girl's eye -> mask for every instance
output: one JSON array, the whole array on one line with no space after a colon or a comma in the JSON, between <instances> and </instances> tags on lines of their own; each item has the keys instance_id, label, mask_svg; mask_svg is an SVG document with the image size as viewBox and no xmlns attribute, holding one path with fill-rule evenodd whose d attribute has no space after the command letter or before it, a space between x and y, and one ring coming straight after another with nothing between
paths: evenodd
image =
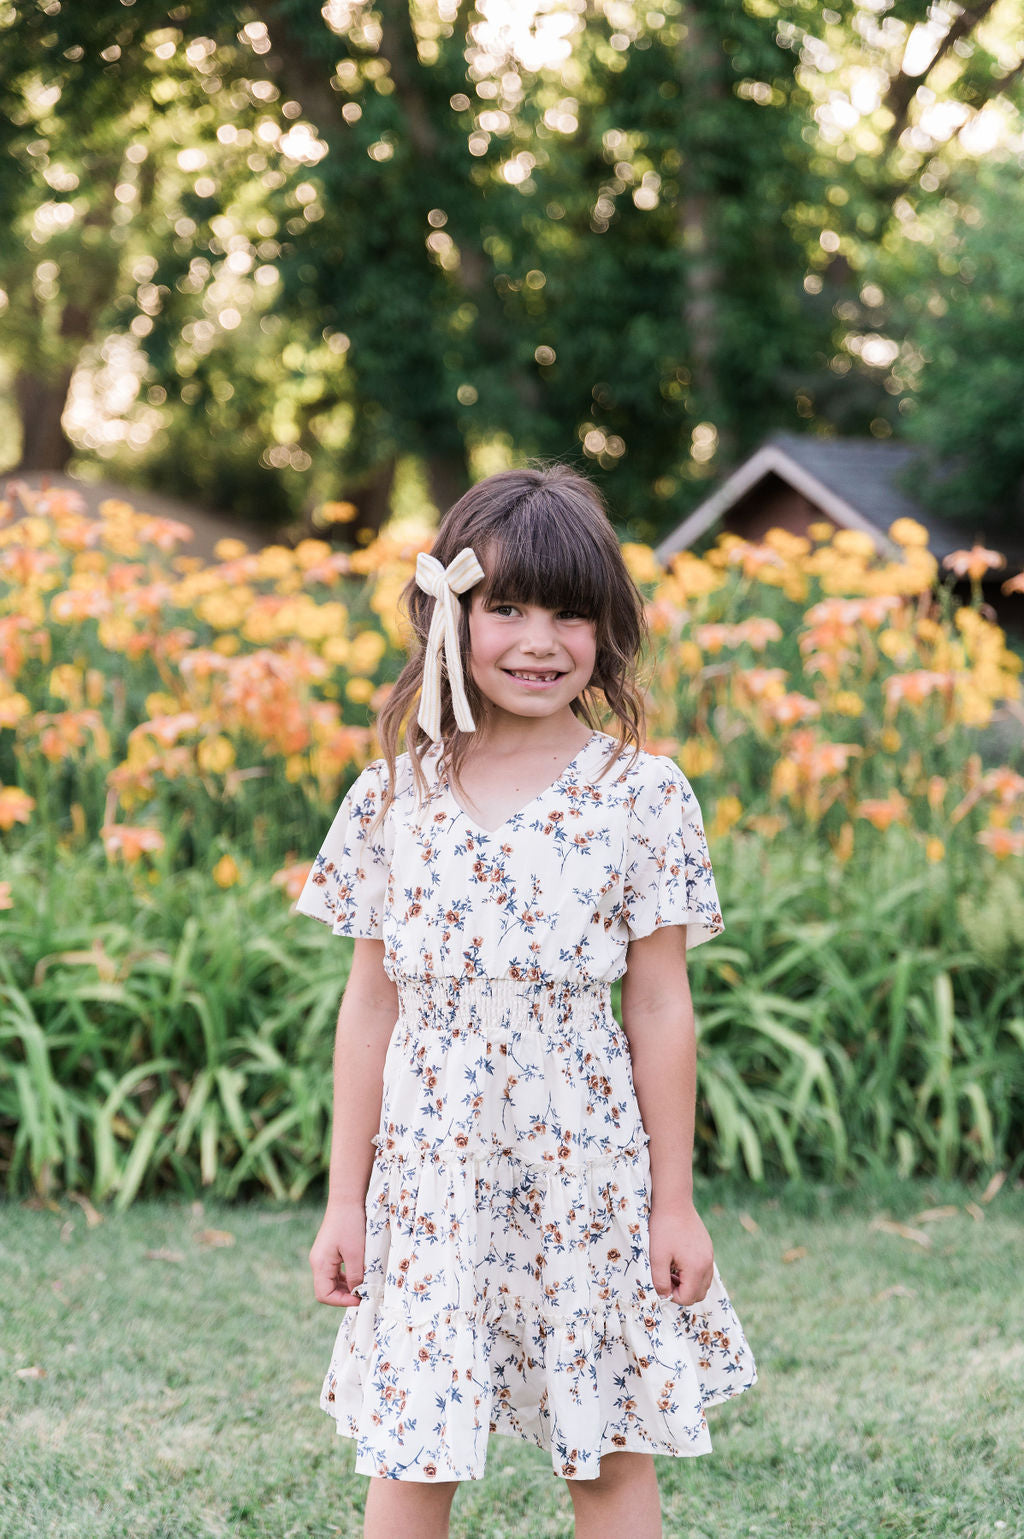
<instances>
[{"instance_id":1,"label":"girl's eye","mask_svg":"<svg viewBox=\"0 0 1024 1539\"><path fill-rule=\"evenodd\" d=\"M568 609L559 612L560 616L584 620L590 618L579 611ZM511 603L499 603L491 606L491 611L497 613L504 611L512 610L519 607Z\"/></svg>"}]
</instances>

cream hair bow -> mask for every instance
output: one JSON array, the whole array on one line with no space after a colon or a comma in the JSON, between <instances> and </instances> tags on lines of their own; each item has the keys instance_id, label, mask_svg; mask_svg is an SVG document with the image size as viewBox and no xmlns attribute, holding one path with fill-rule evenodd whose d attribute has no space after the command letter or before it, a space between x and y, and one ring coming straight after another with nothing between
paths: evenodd
<instances>
[{"instance_id":1,"label":"cream hair bow","mask_svg":"<svg viewBox=\"0 0 1024 1539\"><path fill-rule=\"evenodd\" d=\"M458 635L458 605L456 594L464 592L485 576L484 571L471 547L464 547L446 568L434 557L424 552L418 553L415 577L418 586L436 599L426 643L418 720L423 729L435 743L441 740L441 655L443 646L456 723L462 731L474 731L475 727L465 691Z\"/></svg>"}]
</instances>

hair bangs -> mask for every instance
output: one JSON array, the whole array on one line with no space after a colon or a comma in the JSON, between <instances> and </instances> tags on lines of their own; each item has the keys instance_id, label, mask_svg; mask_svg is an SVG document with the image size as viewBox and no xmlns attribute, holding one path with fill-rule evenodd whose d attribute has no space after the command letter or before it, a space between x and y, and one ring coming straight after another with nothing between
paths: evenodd
<instances>
[{"instance_id":1,"label":"hair bangs","mask_svg":"<svg viewBox=\"0 0 1024 1539\"><path fill-rule=\"evenodd\" d=\"M503 520L499 528L489 531L489 537L479 558L487 573L479 591L486 604L504 601L536 605L556 610L571 609L594 621L601 621L612 585L603 548L587 538L579 523L566 518L561 505L551 506L548 499L536 493L517 508L515 517Z\"/></svg>"}]
</instances>

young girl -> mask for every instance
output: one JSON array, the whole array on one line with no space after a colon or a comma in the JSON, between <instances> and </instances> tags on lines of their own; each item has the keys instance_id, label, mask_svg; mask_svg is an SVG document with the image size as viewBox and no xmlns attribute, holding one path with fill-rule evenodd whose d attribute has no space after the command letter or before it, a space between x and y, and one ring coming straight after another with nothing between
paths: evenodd
<instances>
[{"instance_id":1,"label":"young girl","mask_svg":"<svg viewBox=\"0 0 1024 1539\"><path fill-rule=\"evenodd\" d=\"M444 1539L457 1482L483 1476L489 1432L514 1435L545 1448L572 1495L578 1539L662 1534L653 1454L694 1455L710 1450L705 1408L754 1384L754 1361L713 1261L712 1243L691 1199L696 1047L685 952L723 929L698 803L672 760L645 752L637 667L647 636L642 602L594 487L567 467L507 471L479 483L449 511L401 598L418 644L378 717L383 756L363 770L343 801L297 905L356 943L337 1028L328 1209L310 1255L318 1300L346 1307L320 1404L357 1443L355 1470L369 1476L365 1539ZM621 976L621 1028L611 1011L610 984ZM407 752L396 754L399 729L408 720ZM598 728L602 706L617 733Z\"/></svg>"}]
</instances>

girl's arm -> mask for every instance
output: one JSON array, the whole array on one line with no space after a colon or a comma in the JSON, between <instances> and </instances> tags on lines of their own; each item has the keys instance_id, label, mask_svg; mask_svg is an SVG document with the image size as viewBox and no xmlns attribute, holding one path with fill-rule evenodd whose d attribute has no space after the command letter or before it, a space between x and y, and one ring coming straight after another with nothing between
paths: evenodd
<instances>
[{"instance_id":1,"label":"girl's arm","mask_svg":"<svg viewBox=\"0 0 1024 1539\"><path fill-rule=\"evenodd\" d=\"M684 1305L703 1299L712 1283L713 1249L709 1235L693 1205L692 1170L696 1084L696 1044L693 1009L686 967L686 926L672 924L630 943L621 991L623 1026L630 1048L633 1078L644 1126L649 1138L652 1198L650 1249L653 1278L658 1294Z\"/></svg>"},{"instance_id":2,"label":"girl's arm","mask_svg":"<svg viewBox=\"0 0 1024 1539\"><path fill-rule=\"evenodd\" d=\"M340 1306L359 1304L352 1290L363 1278L365 1234L365 1200L373 1159L372 1139L378 1130L382 1102L384 1057L399 1013L397 988L383 969L384 941L356 938L349 977L339 1011L335 1041L332 1132L327 1209L309 1258L314 1278L314 1291L319 1302Z\"/></svg>"}]
</instances>

